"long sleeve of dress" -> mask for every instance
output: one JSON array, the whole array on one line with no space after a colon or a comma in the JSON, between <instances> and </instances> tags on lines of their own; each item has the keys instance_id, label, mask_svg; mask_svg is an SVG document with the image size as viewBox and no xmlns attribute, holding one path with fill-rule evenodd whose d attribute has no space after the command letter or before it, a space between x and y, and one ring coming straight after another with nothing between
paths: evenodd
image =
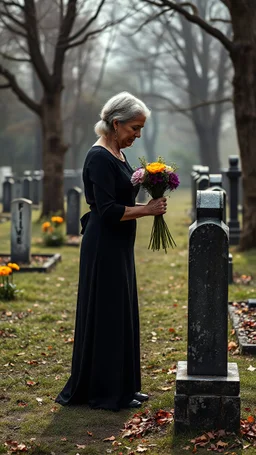
<instances>
[{"instance_id":1,"label":"long sleeve of dress","mask_svg":"<svg viewBox=\"0 0 256 455\"><path fill-rule=\"evenodd\" d=\"M113 161L107 156L101 153L95 153L92 157L88 165L88 176L93 185L93 191L96 207L99 214L102 219L107 222L115 223L119 222L123 215L125 210L125 205L117 203L116 184L118 169Z\"/></svg>"}]
</instances>

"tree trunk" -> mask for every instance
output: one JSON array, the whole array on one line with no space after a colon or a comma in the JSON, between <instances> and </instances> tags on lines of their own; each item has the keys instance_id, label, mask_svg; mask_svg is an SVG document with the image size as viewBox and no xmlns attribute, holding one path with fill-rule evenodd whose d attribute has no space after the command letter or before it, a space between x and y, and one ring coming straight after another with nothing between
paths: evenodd
<instances>
[{"instance_id":1,"label":"tree trunk","mask_svg":"<svg viewBox=\"0 0 256 455\"><path fill-rule=\"evenodd\" d=\"M41 217L45 217L57 213L62 216L64 216L64 159L65 153L68 147L64 144L63 137L61 111L61 92L53 93L45 93L42 102L42 115L41 119L42 123L43 147L43 167L44 171L43 190L43 204Z\"/></svg>"},{"instance_id":2,"label":"tree trunk","mask_svg":"<svg viewBox=\"0 0 256 455\"><path fill-rule=\"evenodd\" d=\"M220 173L219 147L219 131L217 131L213 128L205 128L201 126L196 128L197 129L197 133L199 144L199 149L200 163L205 166L209 166L210 173Z\"/></svg>"},{"instance_id":3,"label":"tree trunk","mask_svg":"<svg viewBox=\"0 0 256 455\"><path fill-rule=\"evenodd\" d=\"M240 250L246 250L256 247L256 144L256 40L255 36L256 24L256 18L255 5L249 0L241 2L232 2L231 11L235 45L231 55L235 71L233 83L234 89L234 104L237 133L241 156L242 170L243 194L243 228L240 240Z\"/></svg>"}]
</instances>

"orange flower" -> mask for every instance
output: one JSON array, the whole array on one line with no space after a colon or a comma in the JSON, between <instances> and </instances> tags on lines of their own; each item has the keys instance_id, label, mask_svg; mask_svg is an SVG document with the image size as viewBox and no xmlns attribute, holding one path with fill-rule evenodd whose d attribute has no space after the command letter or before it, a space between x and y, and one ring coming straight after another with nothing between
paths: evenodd
<instances>
[{"instance_id":1,"label":"orange flower","mask_svg":"<svg viewBox=\"0 0 256 455\"><path fill-rule=\"evenodd\" d=\"M14 270L18 270L16 271L20 270L20 268L18 264L14 263L8 263L7 266Z\"/></svg>"},{"instance_id":2,"label":"orange flower","mask_svg":"<svg viewBox=\"0 0 256 455\"><path fill-rule=\"evenodd\" d=\"M7 276L11 274L12 272L12 268L11 268L7 266L1 266L0 269L0 276Z\"/></svg>"},{"instance_id":3,"label":"orange flower","mask_svg":"<svg viewBox=\"0 0 256 455\"><path fill-rule=\"evenodd\" d=\"M150 173L153 174L162 172L166 169L166 165L162 163L157 162L153 162L146 166L146 170Z\"/></svg>"},{"instance_id":4,"label":"orange flower","mask_svg":"<svg viewBox=\"0 0 256 455\"><path fill-rule=\"evenodd\" d=\"M64 219L62 217L58 216L53 216L51 219L51 221L59 224L63 223Z\"/></svg>"},{"instance_id":5,"label":"orange flower","mask_svg":"<svg viewBox=\"0 0 256 455\"><path fill-rule=\"evenodd\" d=\"M42 225L42 230L43 232L47 232L51 225L51 223L49 222L44 222Z\"/></svg>"}]
</instances>

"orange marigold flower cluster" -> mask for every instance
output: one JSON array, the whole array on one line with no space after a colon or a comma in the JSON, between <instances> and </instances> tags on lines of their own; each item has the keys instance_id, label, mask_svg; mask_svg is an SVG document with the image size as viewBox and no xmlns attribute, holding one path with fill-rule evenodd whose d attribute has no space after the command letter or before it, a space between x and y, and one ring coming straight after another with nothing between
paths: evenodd
<instances>
[{"instance_id":1,"label":"orange marigold flower cluster","mask_svg":"<svg viewBox=\"0 0 256 455\"><path fill-rule=\"evenodd\" d=\"M146 170L150 173L153 174L162 172L166 169L166 165L162 163L156 162L152 162L146 166Z\"/></svg>"},{"instance_id":2,"label":"orange marigold flower cluster","mask_svg":"<svg viewBox=\"0 0 256 455\"><path fill-rule=\"evenodd\" d=\"M44 222L42 225L42 230L43 232L47 232L51 225L51 223L49 222Z\"/></svg>"},{"instance_id":3,"label":"orange marigold flower cluster","mask_svg":"<svg viewBox=\"0 0 256 455\"><path fill-rule=\"evenodd\" d=\"M1 266L0 269L0 276L9 276L12 272L12 268L7 266Z\"/></svg>"},{"instance_id":4,"label":"orange marigold flower cluster","mask_svg":"<svg viewBox=\"0 0 256 455\"><path fill-rule=\"evenodd\" d=\"M18 270L16 271L20 270L20 268L18 264L14 263L8 263L7 266L13 270Z\"/></svg>"},{"instance_id":5,"label":"orange marigold flower cluster","mask_svg":"<svg viewBox=\"0 0 256 455\"><path fill-rule=\"evenodd\" d=\"M62 217L58 216L53 216L51 219L51 221L59 224L63 223L64 219Z\"/></svg>"}]
</instances>

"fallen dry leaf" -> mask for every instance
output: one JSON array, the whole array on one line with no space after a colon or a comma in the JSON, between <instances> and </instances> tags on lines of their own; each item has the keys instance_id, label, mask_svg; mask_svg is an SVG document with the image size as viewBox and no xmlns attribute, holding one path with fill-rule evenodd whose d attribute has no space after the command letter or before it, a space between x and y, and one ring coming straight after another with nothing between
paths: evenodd
<instances>
[{"instance_id":1,"label":"fallen dry leaf","mask_svg":"<svg viewBox=\"0 0 256 455\"><path fill-rule=\"evenodd\" d=\"M115 436L111 435L113 436L103 439L103 442L112 441L114 441L116 439Z\"/></svg>"}]
</instances>

